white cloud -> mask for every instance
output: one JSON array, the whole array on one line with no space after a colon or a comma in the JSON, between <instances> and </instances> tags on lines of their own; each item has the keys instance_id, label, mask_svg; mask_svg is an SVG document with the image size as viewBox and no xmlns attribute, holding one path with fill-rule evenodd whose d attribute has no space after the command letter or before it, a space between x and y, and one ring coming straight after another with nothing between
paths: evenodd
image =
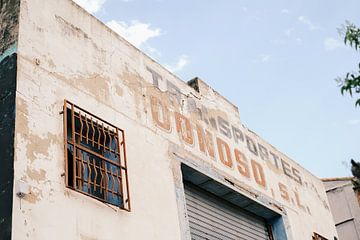
<instances>
[{"instance_id":1,"label":"white cloud","mask_svg":"<svg viewBox=\"0 0 360 240\"><path fill-rule=\"evenodd\" d=\"M281 13L285 14L289 14L290 11L287 9L283 9L282 8Z\"/></svg>"},{"instance_id":2,"label":"white cloud","mask_svg":"<svg viewBox=\"0 0 360 240\"><path fill-rule=\"evenodd\" d=\"M107 25L120 35L130 42L131 43L138 48L142 46L150 39L158 36L161 35L161 29L159 28L151 28L151 25L147 23L143 23L134 19L130 24L124 23L126 22L112 20L112 21L108 22Z\"/></svg>"},{"instance_id":3,"label":"white cloud","mask_svg":"<svg viewBox=\"0 0 360 240\"><path fill-rule=\"evenodd\" d=\"M251 62L258 64L256 63L265 63L270 61L271 59L271 55L266 54L262 54L260 55L255 59Z\"/></svg>"},{"instance_id":4,"label":"white cloud","mask_svg":"<svg viewBox=\"0 0 360 240\"><path fill-rule=\"evenodd\" d=\"M351 119L353 120L349 120L347 123L347 124L352 125L359 125L360 124L360 120L358 119Z\"/></svg>"},{"instance_id":5,"label":"white cloud","mask_svg":"<svg viewBox=\"0 0 360 240\"><path fill-rule=\"evenodd\" d=\"M307 26L309 30L313 31L319 29L319 27L315 25L305 16L299 16L298 19L298 21Z\"/></svg>"},{"instance_id":6,"label":"white cloud","mask_svg":"<svg viewBox=\"0 0 360 240\"><path fill-rule=\"evenodd\" d=\"M75 2L88 11L88 12L92 14L98 12L101 8L105 2L107 0L74 0L74 2Z\"/></svg>"},{"instance_id":7,"label":"white cloud","mask_svg":"<svg viewBox=\"0 0 360 240\"><path fill-rule=\"evenodd\" d=\"M293 28L289 28L291 29L287 29L284 33L287 37L290 37L294 30Z\"/></svg>"},{"instance_id":8,"label":"white cloud","mask_svg":"<svg viewBox=\"0 0 360 240\"><path fill-rule=\"evenodd\" d=\"M174 66L170 65L165 65L165 66L169 71L174 72L178 72L182 70L185 66L189 64L189 60L187 55L181 55L179 59L178 60L178 61Z\"/></svg>"},{"instance_id":9,"label":"white cloud","mask_svg":"<svg viewBox=\"0 0 360 240\"><path fill-rule=\"evenodd\" d=\"M260 61L263 62L268 62L270 60L271 56L270 55L266 55L264 54L260 56Z\"/></svg>"},{"instance_id":10,"label":"white cloud","mask_svg":"<svg viewBox=\"0 0 360 240\"><path fill-rule=\"evenodd\" d=\"M303 41L302 39L298 37L298 38L295 39L296 43L300 45L304 42Z\"/></svg>"},{"instance_id":11,"label":"white cloud","mask_svg":"<svg viewBox=\"0 0 360 240\"><path fill-rule=\"evenodd\" d=\"M284 45L288 42L286 40L282 38L277 38L279 39L274 39L270 40L270 43L277 45Z\"/></svg>"},{"instance_id":12,"label":"white cloud","mask_svg":"<svg viewBox=\"0 0 360 240\"><path fill-rule=\"evenodd\" d=\"M323 43L324 45L325 50L329 51L344 47L344 44L340 41L334 38L328 37L330 38L326 38Z\"/></svg>"}]
</instances>

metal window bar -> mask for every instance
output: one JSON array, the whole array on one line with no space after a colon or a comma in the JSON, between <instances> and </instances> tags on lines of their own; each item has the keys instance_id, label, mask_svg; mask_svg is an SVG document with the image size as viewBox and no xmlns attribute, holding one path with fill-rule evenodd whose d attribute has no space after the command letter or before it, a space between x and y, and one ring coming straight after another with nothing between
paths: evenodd
<instances>
[{"instance_id":1,"label":"metal window bar","mask_svg":"<svg viewBox=\"0 0 360 240\"><path fill-rule=\"evenodd\" d=\"M64 140L66 180L66 186L84 194L99 200L119 207L127 211L131 210L129 189L126 152L124 131L66 100L64 100L64 107L63 111L64 121Z\"/></svg>"}]
</instances>

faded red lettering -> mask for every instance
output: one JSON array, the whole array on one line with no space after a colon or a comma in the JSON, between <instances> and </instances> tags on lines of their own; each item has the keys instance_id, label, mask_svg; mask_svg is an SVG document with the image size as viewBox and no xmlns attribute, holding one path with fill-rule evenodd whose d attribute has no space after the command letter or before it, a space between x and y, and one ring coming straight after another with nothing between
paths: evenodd
<instances>
[{"instance_id":1,"label":"faded red lettering","mask_svg":"<svg viewBox=\"0 0 360 240\"><path fill-rule=\"evenodd\" d=\"M204 130L198 125L196 125L198 138L200 151L201 151L206 154L207 153L210 157L215 158L214 145L213 141L213 137L211 133L208 131L206 129L204 133Z\"/></svg>"},{"instance_id":2,"label":"faded red lettering","mask_svg":"<svg viewBox=\"0 0 360 240\"><path fill-rule=\"evenodd\" d=\"M181 136L183 140L187 143L191 145L194 143L193 138L193 134L191 125L189 119L187 118L183 115L177 112L175 112L175 118L177 131Z\"/></svg>"},{"instance_id":3,"label":"faded red lettering","mask_svg":"<svg viewBox=\"0 0 360 240\"><path fill-rule=\"evenodd\" d=\"M159 99L155 97L151 97L151 105L152 117L155 124L161 128L165 130L170 131L171 130L170 121L170 116L169 111L166 105L162 103Z\"/></svg>"},{"instance_id":4,"label":"faded red lettering","mask_svg":"<svg viewBox=\"0 0 360 240\"><path fill-rule=\"evenodd\" d=\"M232 168L233 165L232 158L229 146L226 142L219 138L217 138L217 145L218 149L219 157L222 163L228 167ZM225 153L224 155L224 151L225 149Z\"/></svg>"},{"instance_id":5,"label":"faded red lettering","mask_svg":"<svg viewBox=\"0 0 360 240\"><path fill-rule=\"evenodd\" d=\"M266 188L266 182L264 173L263 168L259 163L254 160L251 160L251 163L254 177L257 184L265 188Z\"/></svg>"},{"instance_id":6,"label":"faded red lettering","mask_svg":"<svg viewBox=\"0 0 360 240\"><path fill-rule=\"evenodd\" d=\"M237 149L234 150L236 162L238 163L237 169L241 174L242 175L248 178L250 178L250 172L247 159L245 155Z\"/></svg>"}]
</instances>

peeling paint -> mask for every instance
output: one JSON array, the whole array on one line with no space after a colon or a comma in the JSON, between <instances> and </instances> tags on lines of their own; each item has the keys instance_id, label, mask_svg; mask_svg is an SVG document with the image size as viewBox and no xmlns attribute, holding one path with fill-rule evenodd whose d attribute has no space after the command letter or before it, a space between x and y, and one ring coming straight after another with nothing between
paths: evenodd
<instances>
[{"instance_id":1,"label":"peeling paint","mask_svg":"<svg viewBox=\"0 0 360 240\"><path fill-rule=\"evenodd\" d=\"M23 199L27 202L32 204L36 204L37 202L41 201L41 200L43 196L42 190L36 187L31 187L30 194L27 194Z\"/></svg>"},{"instance_id":2,"label":"peeling paint","mask_svg":"<svg viewBox=\"0 0 360 240\"><path fill-rule=\"evenodd\" d=\"M52 144L60 144L62 140L62 136L59 136L55 134L49 133L44 137L36 135L35 133L32 133L31 126L29 126L29 118L28 120L29 112L27 102L23 99L19 97L17 100L17 107L18 112L16 125L17 133L21 133L24 138L26 144L25 149L26 147L26 155L30 162L34 162L39 155L48 156L49 154L49 149Z\"/></svg>"},{"instance_id":3,"label":"peeling paint","mask_svg":"<svg viewBox=\"0 0 360 240\"><path fill-rule=\"evenodd\" d=\"M28 142L26 147L27 155L28 159L32 162L36 160L39 155L48 156L49 154L49 149L52 144L59 143L61 142L61 137L50 133L44 138L40 137L36 135L32 135L32 134L28 136Z\"/></svg>"},{"instance_id":4,"label":"peeling paint","mask_svg":"<svg viewBox=\"0 0 360 240\"><path fill-rule=\"evenodd\" d=\"M116 90L116 94L119 96L123 96L124 93L122 88L120 86L116 86L115 88Z\"/></svg>"},{"instance_id":5,"label":"peeling paint","mask_svg":"<svg viewBox=\"0 0 360 240\"><path fill-rule=\"evenodd\" d=\"M26 172L27 175L30 179L38 182L46 180L46 171L42 169L38 170L30 169L30 168L28 165Z\"/></svg>"},{"instance_id":6,"label":"peeling paint","mask_svg":"<svg viewBox=\"0 0 360 240\"><path fill-rule=\"evenodd\" d=\"M24 178L31 184L31 193L25 197L22 207L25 211L14 209L15 239L41 239L50 234L57 239L106 240L120 236L125 239L190 239L187 222L182 178L180 164L190 162L221 183L277 212L286 215L286 211L290 212L289 218L293 222L303 219L318 220L319 216L326 219L316 224L306 223L302 226L287 226L289 233L299 231L308 232L313 224L332 232L327 213L323 211L323 204L306 191L305 200L314 200L319 208L312 218L292 207L290 202L282 204L275 200L281 196L277 188L269 184L267 189L258 189L253 178L239 175L235 160L232 168L222 168L215 149L214 158L202 154L197 145L196 124L200 121L200 127L213 132L214 142L219 133L228 131L220 128L218 117L222 117L231 131L232 123L239 127L237 142L229 142L231 148L237 147L246 154L249 162L257 156L256 162L263 165L270 183L278 179L291 186L299 186L291 179L287 179L270 161L260 158L248 149L245 134L253 139L263 141L241 125L237 108L201 81L197 92L149 58L112 32L97 20L75 6L72 1L64 0L58 1L24 0L22 4L19 51L19 81L16 110L16 179ZM117 211L102 203L65 187L65 166L63 144L63 120L60 111L65 98L83 108L124 129L126 137L130 189L133 193L131 202L134 207L132 212ZM170 131L161 131L152 122L151 97L159 98L170 111ZM181 132L180 115L189 119L193 132L187 131L188 138L193 133L193 146L182 142ZM158 70L163 76L159 86L155 86L147 67ZM319 188L316 182L306 190ZM123 228L118 229L111 226L115 222ZM24 228L24 218L29 224ZM164 119L159 110L159 119ZM174 152L181 156L176 158ZM31 229L37 229L34 234ZM300 237L307 237L306 233Z\"/></svg>"},{"instance_id":7,"label":"peeling paint","mask_svg":"<svg viewBox=\"0 0 360 240\"><path fill-rule=\"evenodd\" d=\"M120 78L128 88L129 91L133 94L136 106L138 106L139 105L142 93L143 83L144 85L144 79L137 73L133 73L126 68L126 70L122 72L123 73L119 76Z\"/></svg>"}]
</instances>

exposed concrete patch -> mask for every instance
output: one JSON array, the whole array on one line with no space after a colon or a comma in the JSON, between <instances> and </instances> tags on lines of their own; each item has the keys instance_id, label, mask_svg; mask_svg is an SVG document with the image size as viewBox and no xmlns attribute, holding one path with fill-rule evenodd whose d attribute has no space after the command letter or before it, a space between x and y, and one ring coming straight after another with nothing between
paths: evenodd
<instances>
[{"instance_id":1,"label":"exposed concrete patch","mask_svg":"<svg viewBox=\"0 0 360 240\"><path fill-rule=\"evenodd\" d=\"M147 109L149 109L147 105L146 97L148 93L147 91L150 89L155 89L154 86L146 82L140 74L136 72L131 72L128 67L125 67L125 70L121 73L123 74L118 75L120 79L128 89L129 91L133 96L133 97L135 104L136 111L136 115L138 119L141 119L142 113L141 115L142 112L147 113Z\"/></svg>"},{"instance_id":2,"label":"exposed concrete patch","mask_svg":"<svg viewBox=\"0 0 360 240\"><path fill-rule=\"evenodd\" d=\"M116 92L118 96L123 96L123 89L119 86L117 85L115 88Z\"/></svg>"},{"instance_id":3,"label":"exposed concrete patch","mask_svg":"<svg viewBox=\"0 0 360 240\"><path fill-rule=\"evenodd\" d=\"M22 111L25 115L28 115L28 111L26 102L23 98L19 97L16 99L17 105L18 110Z\"/></svg>"},{"instance_id":4,"label":"exposed concrete patch","mask_svg":"<svg viewBox=\"0 0 360 240\"><path fill-rule=\"evenodd\" d=\"M46 179L46 171L42 169L38 170L30 169L30 168L28 165L26 172L27 176L32 180L34 180L38 182L43 181Z\"/></svg>"},{"instance_id":5,"label":"exposed concrete patch","mask_svg":"<svg viewBox=\"0 0 360 240\"><path fill-rule=\"evenodd\" d=\"M49 147L53 144L59 144L62 140L61 136L50 133L44 138L34 134L32 134L31 130L28 125L29 124L28 117L29 114L27 104L25 100L19 97L17 100L18 113L16 126L17 132L21 134L24 139L26 143L26 156L31 162L35 161L38 155L48 156Z\"/></svg>"},{"instance_id":6,"label":"exposed concrete patch","mask_svg":"<svg viewBox=\"0 0 360 240\"><path fill-rule=\"evenodd\" d=\"M21 59L25 60L26 62L31 63L34 67L39 68L44 71L61 81L62 81L69 85L82 91L84 91L100 100L104 102L110 102L110 79L105 77L100 73L88 73L86 74L82 73L69 75L65 76L64 74L54 71L50 71L42 66L37 66L34 59L31 59L25 56L21 56ZM44 61L48 62L49 66L53 64L56 65L52 59L47 58Z\"/></svg>"},{"instance_id":7,"label":"exposed concrete patch","mask_svg":"<svg viewBox=\"0 0 360 240\"><path fill-rule=\"evenodd\" d=\"M109 84L110 80L98 74L93 74L91 75L79 76L75 78L72 82L73 85L78 85L80 84L83 89L88 92L92 95L97 97L98 98L99 98L105 102L109 102L110 100L110 86Z\"/></svg>"},{"instance_id":8,"label":"exposed concrete patch","mask_svg":"<svg viewBox=\"0 0 360 240\"><path fill-rule=\"evenodd\" d=\"M42 190L38 188L34 187L31 187L30 194L27 194L23 199L27 202L33 204L35 204L41 200L43 196L42 194Z\"/></svg>"},{"instance_id":9,"label":"exposed concrete patch","mask_svg":"<svg viewBox=\"0 0 360 240\"><path fill-rule=\"evenodd\" d=\"M120 78L128 88L133 95L137 106L139 103L139 96L143 95L142 94L143 83L145 82L143 78L137 73L133 73L126 67L125 69L119 77L121 77Z\"/></svg>"},{"instance_id":10,"label":"exposed concrete patch","mask_svg":"<svg viewBox=\"0 0 360 240\"><path fill-rule=\"evenodd\" d=\"M52 134L49 133L46 138L42 138L36 135L29 135L28 140L29 140L26 148L27 152L27 156L28 158L31 162L35 161L38 155L40 154L44 156L48 156L48 152L51 145L53 144L60 143L60 139L59 136Z\"/></svg>"}]
</instances>

